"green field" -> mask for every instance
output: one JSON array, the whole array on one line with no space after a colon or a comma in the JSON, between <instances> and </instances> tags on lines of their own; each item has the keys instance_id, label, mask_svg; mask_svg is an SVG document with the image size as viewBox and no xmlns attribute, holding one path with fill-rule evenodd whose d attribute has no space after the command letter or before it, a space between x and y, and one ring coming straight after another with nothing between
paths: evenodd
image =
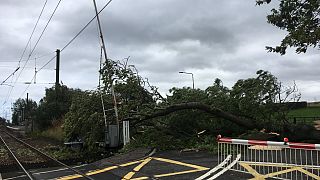
<instances>
[{"instance_id":1,"label":"green field","mask_svg":"<svg viewBox=\"0 0 320 180\"><path fill-rule=\"evenodd\" d=\"M303 108L290 111L288 114L289 117L320 117L320 107L305 107L307 108Z\"/></svg>"}]
</instances>

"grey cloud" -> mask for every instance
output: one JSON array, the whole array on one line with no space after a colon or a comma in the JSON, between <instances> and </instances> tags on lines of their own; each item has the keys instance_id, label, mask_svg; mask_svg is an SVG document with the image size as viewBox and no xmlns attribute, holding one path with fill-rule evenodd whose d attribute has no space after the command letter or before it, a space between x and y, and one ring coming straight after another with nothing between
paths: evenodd
<instances>
[{"instance_id":1,"label":"grey cloud","mask_svg":"<svg viewBox=\"0 0 320 180\"><path fill-rule=\"evenodd\" d=\"M125 0L121 1L113 1L100 16L102 23L109 58L116 60L131 56L129 63L136 65L141 75L148 77L151 83L158 86L164 95L168 89L174 86L181 87L190 85L190 78L177 73L182 70L194 72L197 87L204 88L212 83L215 77L221 78L225 85L232 86L237 79L253 77L258 69L268 70L278 77L282 81L289 81L295 80L302 89L311 86L304 97L308 99L314 96L320 98L315 92L320 91L315 84L319 82L317 74L320 63L318 59L319 51L310 51L305 55L297 55L290 52L285 57L265 52L265 46L278 44L285 33L266 23L266 16L275 4L263 6L255 6L255 1L244 1L232 0L228 1L208 0L199 1L187 0L165 0L157 1L135 0L137 1ZM93 22L70 46L61 53L61 80L67 85L87 89L93 88L97 85L100 50L96 22ZM11 0L9 1L0 1L0 15L5 18L0 19L0 51L3 52L0 59L10 58L19 58L31 32L33 26L43 4L33 0L23 1ZM93 3L85 0L76 1L63 1L33 55L52 54L38 60L38 67L47 62L54 54L55 49L63 47L94 15ZM34 43L58 1L48 1L48 5L32 42ZM54 72L55 64L53 60L48 66L49 70L45 69L39 73L38 80L44 82L54 82ZM44 94L44 86L30 86L30 93L40 97ZM32 77L32 68L23 73L20 81L25 81ZM12 95L12 99L18 98L25 86L19 86ZM5 76L11 71L7 70L0 71L0 78ZM106 2L98 1L99 9ZM1 93L5 92L8 88L0 87ZM33 67L31 60L27 65ZM0 105L4 98L0 97Z\"/></svg>"}]
</instances>

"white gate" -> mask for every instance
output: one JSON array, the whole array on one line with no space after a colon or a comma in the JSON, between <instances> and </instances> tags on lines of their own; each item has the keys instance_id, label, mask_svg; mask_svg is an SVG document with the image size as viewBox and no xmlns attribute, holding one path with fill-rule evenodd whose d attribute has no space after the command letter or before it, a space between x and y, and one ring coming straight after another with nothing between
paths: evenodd
<instances>
[{"instance_id":1,"label":"white gate","mask_svg":"<svg viewBox=\"0 0 320 180\"><path fill-rule=\"evenodd\" d=\"M252 179L265 179L269 178L284 179L294 179L298 180L307 179L315 179L320 180L320 144L310 144L302 143L284 142L264 141L223 138L219 135L217 139L218 143L218 159L219 163L223 162L226 158L240 154L241 157L236 165L230 169L247 173L249 173L255 177Z\"/></svg>"}]
</instances>

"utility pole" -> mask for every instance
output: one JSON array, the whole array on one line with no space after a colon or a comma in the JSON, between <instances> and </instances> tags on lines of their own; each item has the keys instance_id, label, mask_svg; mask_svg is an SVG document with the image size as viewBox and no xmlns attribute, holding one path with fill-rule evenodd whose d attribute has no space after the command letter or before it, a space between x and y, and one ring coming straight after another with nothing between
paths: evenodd
<instances>
[{"instance_id":1,"label":"utility pole","mask_svg":"<svg viewBox=\"0 0 320 180\"><path fill-rule=\"evenodd\" d=\"M56 82L55 84L56 90L59 84L59 77L60 63L60 49L57 49L56 52Z\"/></svg>"},{"instance_id":2,"label":"utility pole","mask_svg":"<svg viewBox=\"0 0 320 180\"><path fill-rule=\"evenodd\" d=\"M58 93L59 95L58 90L60 85L59 82L59 78L60 62L60 49L57 49L56 52L56 76L55 89L56 95L55 99L56 103L55 101L56 105L56 110L58 113Z\"/></svg>"},{"instance_id":3,"label":"utility pole","mask_svg":"<svg viewBox=\"0 0 320 180\"><path fill-rule=\"evenodd\" d=\"M29 129L29 125L28 110L28 105L29 93L27 93L26 101L25 112L24 110L24 115L25 116L26 113L27 115L27 117L25 117L24 118L25 122L25 130L27 133Z\"/></svg>"}]
</instances>

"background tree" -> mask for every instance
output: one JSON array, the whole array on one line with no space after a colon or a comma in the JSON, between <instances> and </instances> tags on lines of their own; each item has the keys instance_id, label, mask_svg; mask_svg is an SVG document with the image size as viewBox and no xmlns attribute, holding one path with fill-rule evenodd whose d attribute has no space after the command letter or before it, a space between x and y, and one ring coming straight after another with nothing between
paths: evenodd
<instances>
[{"instance_id":1,"label":"background tree","mask_svg":"<svg viewBox=\"0 0 320 180\"><path fill-rule=\"evenodd\" d=\"M31 99L28 100L28 106L27 105L27 100L19 98L13 103L12 112L13 110L12 119L12 123L15 125L20 125L24 124L23 120L26 118L34 118L37 107L37 103Z\"/></svg>"},{"instance_id":2,"label":"background tree","mask_svg":"<svg viewBox=\"0 0 320 180\"><path fill-rule=\"evenodd\" d=\"M284 56L288 47L295 47L297 53L305 53L309 47L316 47L320 48L320 0L280 0L279 9L271 9L271 14L267 16L268 22L269 23L283 30L286 30L288 33L279 46L273 47L266 47L268 51L273 52L279 53ZM260 5L264 3L270 3L272 0L256 0L257 4Z\"/></svg>"},{"instance_id":3,"label":"background tree","mask_svg":"<svg viewBox=\"0 0 320 180\"><path fill-rule=\"evenodd\" d=\"M37 108L35 122L38 129L42 130L46 129L52 125L53 121L58 120L56 121L62 120L64 115L68 112L72 102L72 96L77 93L81 90L69 88L67 86L63 85L61 86L57 86L57 90L55 86L51 88L46 89L45 97L41 99L39 103L39 107Z\"/></svg>"}]
</instances>

